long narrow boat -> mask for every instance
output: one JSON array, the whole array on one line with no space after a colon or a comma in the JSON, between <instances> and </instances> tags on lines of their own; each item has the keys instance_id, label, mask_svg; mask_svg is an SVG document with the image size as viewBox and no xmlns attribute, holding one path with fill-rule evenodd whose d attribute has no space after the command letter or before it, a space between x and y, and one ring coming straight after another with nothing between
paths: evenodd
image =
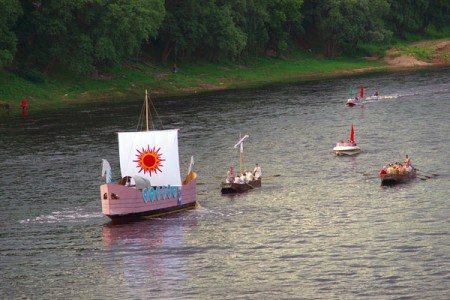
<instances>
[{"instance_id":1,"label":"long narrow boat","mask_svg":"<svg viewBox=\"0 0 450 300\"><path fill-rule=\"evenodd\" d=\"M394 165L401 166L402 170L400 173L394 166L391 170L388 168L383 168L380 173L381 185L386 186L390 185L394 185L408 182L413 179L416 178L417 173L417 169L412 167L407 167L406 168L404 164L391 164Z\"/></svg>"},{"instance_id":2,"label":"long narrow boat","mask_svg":"<svg viewBox=\"0 0 450 300\"><path fill-rule=\"evenodd\" d=\"M243 171L243 152L244 140L249 137L246 134L243 138L241 135L239 141L234 145L234 149L239 147L240 159L240 171L241 175L244 174L241 180L241 176L239 176L235 179L234 177L230 178L227 178L226 182L222 182L220 187L222 194L228 194L243 193L253 189L261 187L262 178L261 177L261 170L257 164L258 168L257 174L252 174L254 173L249 171L251 176L250 177L244 176L247 175Z\"/></svg>"},{"instance_id":3,"label":"long narrow boat","mask_svg":"<svg viewBox=\"0 0 450 300\"><path fill-rule=\"evenodd\" d=\"M351 126L350 137L348 141L346 142L342 141L337 143L333 150L334 151L336 155L340 156L345 155L354 155L360 153L361 151L360 147L355 143L354 138L354 128L353 123Z\"/></svg>"},{"instance_id":4,"label":"long narrow boat","mask_svg":"<svg viewBox=\"0 0 450 300\"><path fill-rule=\"evenodd\" d=\"M416 177L416 170L402 174L386 174L380 175L381 179L381 185L387 186L388 185L393 185L407 182Z\"/></svg>"},{"instance_id":5,"label":"long narrow boat","mask_svg":"<svg viewBox=\"0 0 450 300\"><path fill-rule=\"evenodd\" d=\"M103 159L102 174L106 179L106 183L100 186L100 190L103 214L107 216L114 221L124 220L168 214L196 207L196 173L192 171L193 157L190 164L189 170L183 181L181 179L178 152L178 129L164 130L149 130L149 114L148 95L146 90L145 99L146 123L147 131L129 132L118 132L119 151L121 172L122 176L118 183L112 183L112 173L110 165L107 161Z\"/></svg>"},{"instance_id":6,"label":"long narrow boat","mask_svg":"<svg viewBox=\"0 0 450 300\"><path fill-rule=\"evenodd\" d=\"M242 193L247 192L250 190L261 187L261 178L259 178L259 179L247 182L248 183L222 183L221 186L221 193L224 194Z\"/></svg>"}]
</instances>

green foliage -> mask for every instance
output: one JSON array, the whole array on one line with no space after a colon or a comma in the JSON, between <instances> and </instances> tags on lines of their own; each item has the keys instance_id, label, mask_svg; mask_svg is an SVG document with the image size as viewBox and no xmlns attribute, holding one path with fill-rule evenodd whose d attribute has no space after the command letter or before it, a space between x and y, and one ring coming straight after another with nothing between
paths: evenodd
<instances>
[{"instance_id":1,"label":"green foliage","mask_svg":"<svg viewBox=\"0 0 450 300\"><path fill-rule=\"evenodd\" d=\"M163 51L163 62L168 59L179 60L192 57L204 57L214 60L222 58L240 58L242 52L256 52L269 47L279 50L287 50L290 38L290 33L293 28L299 31L301 19L301 5L304 0L279 0L275 1L261 0L250 1L232 0L225 1L203 0L186 0L182 1L173 0L165 2L167 13L158 38L156 42Z\"/></svg>"},{"instance_id":2,"label":"green foliage","mask_svg":"<svg viewBox=\"0 0 450 300\"><path fill-rule=\"evenodd\" d=\"M232 7L233 18L239 28L246 36L246 43L245 48L246 52L255 52L266 47L269 41L268 24L270 24L268 6L270 2L262 0L258 1L253 1L231 0L226 2Z\"/></svg>"},{"instance_id":3,"label":"green foliage","mask_svg":"<svg viewBox=\"0 0 450 300\"><path fill-rule=\"evenodd\" d=\"M207 26L209 29L208 34L204 39L204 48L208 50L210 58L215 59L222 57L232 57L237 55L245 48L246 42L246 35L234 24L232 16L232 11L230 6L224 6L222 7L214 7L211 14L207 16L206 21Z\"/></svg>"},{"instance_id":4,"label":"green foliage","mask_svg":"<svg viewBox=\"0 0 450 300\"><path fill-rule=\"evenodd\" d=\"M342 57L330 60L317 58L311 53L292 49L288 59L274 57L249 55L249 64L243 65L238 61L222 60L214 63L206 60L195 62L179 64L179 70L178 74L172 74L167 66L155 64L142 64L130 62L123 66L110 67L108 75L95 80L64 70L47 75L45 82L33 83L20 77L15 76L0 69L0 99L11 101L17 101L17 106L23 97L27 98L35 111L40 110L48 110L71 106L77 103L89 103L96 105L104 102L123 101L141 101L143 90L148 89L157 99L165 95L172 96L190 94L218 89L249 88L277 82L282 82L308 80L340 75L339 71L357 69L369 66L380 66L380 63L346 57Z\"/></svg>"},{"instance_id":5,"label":"green foliage","mask_svg":"<svg viewBox=\"0 0 450 300\"><path fill-rule=\"evenodd\" d=\"M432 25L427 28L426 35L421 37L424 38L437 39L446 38L450 37L450 25L445 26L438 29L433 25Z\"/></svg>"},{"instance_id":6,"label":"green foliage","mask_svg":"<svg viewBox=\"0 0 450 300\"><path fill-rule=\"evenodd\" d=\"M322 0L318 1L312 0L306 0L305 2L309 16L308 19L315 20L315 27L326 46L325 56L330 57L334 57L344 50L351 48L355 48L360 40L367 41L382 41L389 38L389 33L384 27L383 16L388 13L388 5L387 0L361 0L357 1L351 0Z\"/></svg>"},{"instance_id":7,"label":"green foliage","mask_svg":"<svg viewBox=\"0 0 450 300\"><path fill-rule=\"evenodd\" d=\"M164 15L164 8L162 0L136 0L132 1L120 0L107 1L103 0L50 0L43 2L36 1L30 5L28 1L23 0L26 13L18 26L21 53L24 59L43 70L51 69L56 67L67 68L78 73L86 74L99 67L120 62L123 58L127 58L139 51L143 42L156 35Z\"/></svg>"},{"instance_id":8,"label":"green foliage","mask_svg":"<svg viewBox=\"0 0 450 300\"><path fill-rule=\"evenodd\" d=\"M30 78L27 74L39 72L46 73L66 69L78 74L89 74L97 76L105 69L131 59L150 55L164 64L170 61L178 63L203 59L218 61L225 59L247 62L251 55L265 53L287 57L294 45L321 50L328 58L343 55L358 55L366 53L382 53L384 46L400 38L409 41L426 37L435 38L449 36L450 12L450 1L445 0L238 0L38 0L0 0L0 65L26 66L32 71L15 73Z\"/></svg>"},{"instance_id":9,"label":"green foliage","mask_svg":"<svg viewBox=\"0 0 450 300\"><path fill-rule=\"evenodd\" d=\"M355 55L363 57L374 57L372 56L382 57L385 55L386 51L389 47L390 46L386 43L368 43L363 42L359 43L358 47L355 51Z\"/></svg>"},{"instance_id":10,"label":"green foliage","mask_svg":"<svg viewBox=\"0 0 450 300\"><path fill-rule=\"evenodd\" d=\"M433 53L434 53L434 49L429 47L421 47L411 46L407 44L398 44L397 43L396 48L402 51L402 52L418 58L419 59L426 61L431 61Z\"/></svg>"},{"instance_id":11,"label":"green foliage","mask_svg":"<svg viewBox=\"0 0 450 300\"><path fill-rule=\"evenodd\" d=\"M190 0L178 1L166 1L167 14L162 25L158 39L160 46L163 50L163 61L166 62L170 55L173 60L179 60L193 56L197 56L206 57L215 60L221 57L233 57L239 54L245 47L247 40L247 36L235 22L236 15L231 5L220 5L212 0Z\"/></svg>"},{"instance_id":12,"label":"green foliage","mask_svg":"<svg viewBox=\"0 0 450 300\"><path fill-rule=\"evenodd\" d=\"M41 83L45 82L45 76L40 72L34 68L30 66L25 64L22 64L17 66L12 70L14 74L15 74L31 82L36 83Z\"/></svg>"},{"instance_id":13,"label":"green foliage","mask_svg":"<svg viewBox=\"0 0 450 300\"><path fill-rule=\"evenodd\" d=\"M16 35L12 28L15 23L16 19L22 14L22 10L20 4L18 0L1 0L0 3L0 67L9 63L13 60L13 57L16 50L16 46L17 40Z\"/></svg>"},{"instance_id":14,"label":"green foliage","mask_svg":"<svg viewBox=\"0 0 450 300\"><path fill-rule=\"evenodd\" d=\"M211 8L212 2L208 0L167 0L165 5L166 11L165 17L160 27L158 37L155 42L161 49L163 62L166 63L170 55L175 59L190 57L194 51L198 48L207 32L203 19L203 14L207 13Z\"/></svg>"},{"instance_id":15,"label":"green foliage","mask_svg":"<svg viewBox=\"0 0 450 300\"><path fill-rule=\"evenodd\" d=\"M389 15L387 19L394 29L396 34L401 38L405 38L408 33L418 33L423 34L431 26L432 26L439 31L450 23L450 1L446 0L389 0L390 6L391 7Z\"/></svg>"},{"instance_id":16,"label":"green foliage","mask_svg":"<svg viewBox=\"0 0 450 300\"><path fill-rule=\"evenodd\" d=\"M290 37L290 34L292 30L301 31L301 22L302 18L301 7L303 3L303 0L278 0L271 3L268 8L270 21L267 25L271 43L277 50L287 51Z\"/></svg>"}]
</instances>

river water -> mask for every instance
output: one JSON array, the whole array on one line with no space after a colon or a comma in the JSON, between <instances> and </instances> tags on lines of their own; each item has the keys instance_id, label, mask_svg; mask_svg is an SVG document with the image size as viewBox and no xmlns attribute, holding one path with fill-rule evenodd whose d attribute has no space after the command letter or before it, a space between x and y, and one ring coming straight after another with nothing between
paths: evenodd
<instances>
[{"instance_id":1,"label":"river water","mask_svg":"<svg viewBox=\"0 0 450 300\"><path fill-rule=\"evenodd\" d=\"M171 216L112 226L102 214L99 191L101 158L109 159L115 174L119 174L117 136L115 132L135 129L143 100L104 107L85 107L43 115L29 114L26 119L0 116L0 244L1 294L3 299L390 299L450 299L450 157L450 69L356 77L275 86L243 91L231 91L180 99L154 100L163 128L179 128L182 173L186 172L191 154L196 158L194 168L198 173L198 208ZM233 147L240 134L248 134L244 149L245 168L252 168L255 162L259 163L265 177L262 188L240 196L221 196L218 186L229 165L239 169L239 155ZM408 152L413 164L423 172L420 178L406 184L387 188L381 186L377 174L384 164L402 160ZM395 99L375 101L361 107L349 108L344 105L351 85L356 92L360 84L364 84L367 95L377 89L383 95L398 95ZM337 141L348 138L352 122L355 127L355 138L363 150L357 157L335 157L331 150Z\"/></svg>"}]
</instances>

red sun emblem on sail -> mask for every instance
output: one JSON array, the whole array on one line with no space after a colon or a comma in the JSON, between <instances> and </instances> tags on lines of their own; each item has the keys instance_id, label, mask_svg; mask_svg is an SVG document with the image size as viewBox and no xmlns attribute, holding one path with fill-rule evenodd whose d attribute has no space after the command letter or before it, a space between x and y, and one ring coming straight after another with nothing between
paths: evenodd
<instances>
[{"instance_id":1,"label":"red sun emblem on sail","mask_svg":"<svg viewBox=\"0 0 450 300\"><path fill-rule=\"evenodd\" d=\"M151 148L148 145L147 150L143 147L141 151L137 149L136 157L138 158L132 162L137 162L137 167L140 168L139 173L143 171L145 175L148 172L150 176L154 173L157 174L158 171L161 172L162 162L166 160L161 158L162 154L160 152L160 148L156 149L156 147Z\"/></svg>"}]
</instances>

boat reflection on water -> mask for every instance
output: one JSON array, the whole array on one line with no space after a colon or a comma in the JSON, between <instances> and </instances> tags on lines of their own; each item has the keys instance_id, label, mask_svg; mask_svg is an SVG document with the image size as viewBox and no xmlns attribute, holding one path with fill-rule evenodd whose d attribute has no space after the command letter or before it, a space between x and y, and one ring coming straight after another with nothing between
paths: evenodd
<instances>
[{"instance_id":1,"label":"boat reflection on water","mask_svg":"<svg viewBox=\"0 0 450 300\"><path fill-rule=\"evenodd\" d=\"M144 285L148 292L157 291L161 296L161 290L170 298L182 296L183 288L182 282L186 281L186 271L190 269L186 255L187 239L196 228L197 224L195 218L189 218L189 214L183 219L179 214L158 219L152 219L117 225L110 223L104 225L102 230L103 240L103 246L107 253L106 268L109 274L113 274L116 279L121 278L117 287L128 295L141 290Z\"/></svg>"}]
</instances>

